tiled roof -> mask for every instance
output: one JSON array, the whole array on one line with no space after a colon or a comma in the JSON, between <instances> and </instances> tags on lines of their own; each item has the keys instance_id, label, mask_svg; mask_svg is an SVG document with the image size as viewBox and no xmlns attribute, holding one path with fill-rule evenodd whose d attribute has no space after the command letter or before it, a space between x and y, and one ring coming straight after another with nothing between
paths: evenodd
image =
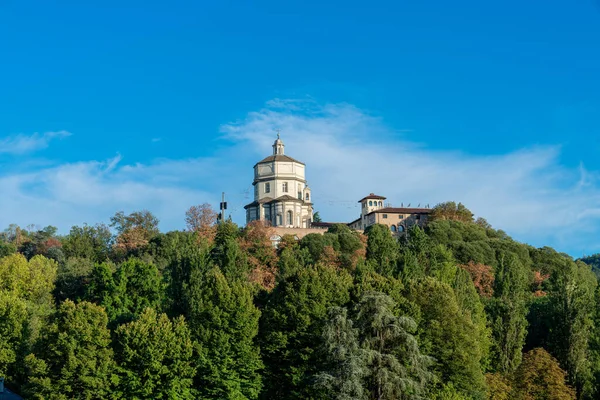
<instances>
[{"instance_id":1,"label":"tiled roof","mask_svg":"<svg viewBox=\"0 0 600 400\"><path fill-rule=\"evenodd\" d=\"M375 195L374 193L370 193L369 195L365 197L358 201L358 202L362 202L364 200L370 199L385 200L386 198L386 197Z\"/></svg>"},{"instance_id":2,"label":"tiled roof","mask_svg":"<svg viewBox=\"0 0 600 400\"><path fill-rule=\"evenodd\" d=\"M257 163L257 164L266 163L277 161L288 162L294 162L299 163L303 165L305 165L305 164L297 160L285 155L273 155L265 158Z\"/></svg>"},{"instance_id":3,"label":"tiled roof","mask_svg":"<svg viewBox=\"0 0 600 400\"><path fill-rule=\"evenodd\" d=\"M432 209L426 208L409 208L403 207L401 208L388 207L372 211L369 215L375 213L387 213L394 214L392 213L405 214L430 214L432 211Z\"/></svg>"}]
</instances>

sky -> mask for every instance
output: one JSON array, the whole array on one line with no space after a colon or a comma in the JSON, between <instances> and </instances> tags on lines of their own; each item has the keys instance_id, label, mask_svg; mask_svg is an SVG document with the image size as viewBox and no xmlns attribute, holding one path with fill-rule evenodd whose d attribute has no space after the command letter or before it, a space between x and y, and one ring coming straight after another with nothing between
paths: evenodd
<instances>
[{"instance_id":1,"label":"sky","mask_svg":"<svg viewBox=\"0 0 600 400\"><path fill-rule=\"evenodd\" d=\"M271 153L276 129L280 129L288 155L305 162L316 210L327 221L351 221L359 216L358 200L371 192L386 196L390 205L434 205L445 200L459 201L516 239L538 247L551 246L576 257L600 251L600 0L462 1L217 1L58 1L0 0L0 229L10 224L56 226L65 234L74 225L108 222L114 212L147 209L159 217L161 230L183 229L185 209L208 201L216 207L225 191L233 221L244 224L244 205L252 201L253 164Z\"/></svg>"}]
</instances>

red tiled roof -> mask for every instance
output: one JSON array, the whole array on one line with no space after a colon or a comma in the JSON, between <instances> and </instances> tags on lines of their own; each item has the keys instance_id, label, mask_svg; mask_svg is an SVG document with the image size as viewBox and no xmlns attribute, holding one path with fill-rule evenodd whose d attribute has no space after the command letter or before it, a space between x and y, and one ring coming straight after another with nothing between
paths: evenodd
<instances>
[{"instance_id":1,"label":"red tiled roof","mask_svg":"<svg viewBox=\"0 0 600 400\"><path fill-rule=\"evenodd\" d=\"M430 214L432 211L432 209L426 208L408 208L404 207L400 208L388 207L384 208L372 211L372 212L368 214L379 213L386 213L395 214L393 213L402 214Z\"/></svg>"},{"instance_id":2,"label":"red tiled roof","mask_svg":"<svg viewBox=\"0 0 600 400\"><path fill-rule=\"evenodd\" d=\"M370 193L369 195L365 197L358 201L358 202L362 202L363 200L370 199L385 200L386 198L386 197L375 195L374 193Z\"/></svg>"}]
</instances>

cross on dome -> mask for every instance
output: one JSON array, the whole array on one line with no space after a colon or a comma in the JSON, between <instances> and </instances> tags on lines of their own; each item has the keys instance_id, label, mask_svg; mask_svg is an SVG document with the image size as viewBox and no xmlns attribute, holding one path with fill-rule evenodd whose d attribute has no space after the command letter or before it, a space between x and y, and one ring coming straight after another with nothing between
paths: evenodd
<instances>
[{"instance_id":1,"label":"cross on dome","mask_svg":"<svg viewBox=\"0 0 600 400\"><path fill-rule=\"evenodd\" d=\"M280 131L278 128L277 133L277 138L274 143L273 146L273 155L277 156L278 155L284 155L284 148L285 146L280 138Z\"/></svg>"}]
</instances>

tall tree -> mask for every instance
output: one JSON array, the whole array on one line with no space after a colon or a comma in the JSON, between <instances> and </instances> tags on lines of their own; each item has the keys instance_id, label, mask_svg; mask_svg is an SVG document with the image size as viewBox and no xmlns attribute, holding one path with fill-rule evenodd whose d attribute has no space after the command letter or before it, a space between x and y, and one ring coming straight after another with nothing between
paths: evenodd
<instances>
[{"instance_id":1,"label":"tall tree","mask_svg":"<svg viewBox=\"0 0 600 400\"><path fill-rule=\"evenodd\" d=\"M115 247L122 253L126 254L144 247L149 243L150 239L159 233L158 225L159 221L149 210L143 210L130 213L127 215L122 211L118 212L112 217L110 226L116 229L118 235L116 239Z\"/></svg>"},{"instance_id":2,"label":"tall tree","mask_svg":"<svg viewBox=\"0 0 600 400\"><path fill-rule=\"evenodd\" d=\"M92 226L85 224L82 226L73 226L68 234L62 239L63 251L67 258L72 257L88 259L94 262L103 262L107 260L110 254L113 239L109 227L103 224L99 224Z\"/></svg>"},{"instance_id":3,"label":"tall tree","mask_svg":"<svg viewBox=\"0 0 600 400\"><path fill-rule=\"evenodd\" d=\"M481 364L483 354L480 331L473 323L469 313L465 313L459 306L455 293L449 285L430 278L424 280L412 283L408 288L408 296L410 300L417 304L420 308L422 318L419 324L419 337L422 351L436 359L432 369L436 373L438 389L442 389L443 384L451 383L460 393L471 396L475 399L483 399L485 392L485 382Z\"/></svg>"},{"instance_id":4,"label":"tall tree","mask_svg":"<svg viewBox=\"0 0 600 400\"><path fill-rule=\"evenodd\" d=\"M366 385L372 399L382 400L387 399L420 399L424 395L426 386L431 377L427 369L430 364L430 359L421 353L416 339L411 333L416 330L416 324L411 318L403 316L399 317L392 313L395 305L391 297L379 292L369 292L364 295L357 307L357 326L361 333L361 347L367 352L369 371Z\"/></svg>"},{"instance_id":5,"label":"tall tree","mask_svg":"<svg viewBox=\"0 0 600 400\"><path fill-rule=\"evenodd\" d=\"M338 400L365 400L369 398L364 381L369 371L367 366L369 353L360 347L359 332L353 325L353 321L348 318L347 308L333 307L328 311L328 319L324 326L323 333L322 357L324 358L324 370L315 376L315 383L317 390L322 391L327 394L327 398Z\"/></svg>"},{"instance_id":6,"label":"tall tree","mask_svg":"<svg viewBox=\"0 0 600 400\"><path fill-rule=\"evenodd\" d=\"M265 399L300 399L309 398L314 394L311 380L313 376L323 369L319 362L319 358L315 351L322 343L322 330L327 317L327 311L330 307L345 305L349 300L349 290L353 281L348 273L319 265L299 269L281 280L267 298L261 320L260 341L265 367L265 387L261 397Z\"/></svg>"},{"instance_id":7,"label":"tall tree","mask_svg":"<svg viewBox=\"0 0 600 400\"><path fill-rule=\"evenodd\" d=\"M493 343L492 344L492 360L491 364L498 372L511 373L520 365L527 328L527 303L528 271L514 254L509 252L499 252L494 285L494 296L488 303L486 307L491 322Z\"/></svg>"},{"instance_id":8,"label":"tall tree","mask_svg":"<svg viewBox=\"0 0 600 400\"><path fill-rule=\"evenodd\" d=\"M392 237L391 231L386 225L376 224L367 228L366 233L368 237L367 244L366 259L373 263L377 272L384 275L390 276L396 273L396 268L398 256L398 245L396 239Z\"/></svg>"},{"instance_id":9,"label":"tall tree","mask_svg":"<svg viewBox=\"0 0 600 400\"><path fill-rule=\"evenodd\" d=\"M108 319L102 307L86 302L76 304L67 299L59 308L48 324L43 329L43 333L34 348L34 353L29 355L25 360L30 379L25 388L25 393L35 399L64 399L68 398L89 399L112 398L114 386L117 381L109 331L107 327Z\"/></svg>"},{"instance_id":10,"label":"tall tree","mask_svg":"<svg viewBox=\"0 0 600 400\"><path fill-rule=\"evenodd\" d=\"M187 315L193 338L198 341L199 347L197 385L200 392L200 398L209 399L257 399L262 385L259 371L263 366L260 357L259 348L254 344L254 339L258 332L259 310L254 306L252 292L248 284L238 280L229 282L217 267L209 271L194 270L191 275L186 297L188 302Z\"/></svg>"},{"instance_id":11,"label":"tall tree","mask_svg":"<svg viewBox=\"0 0 600 400\"><path fill-rule=\"evenodd\" d=\"M193 363L194 344L189 330L183 318L179 317L173 322L164 314L158 315L152 308L146 308L138 319L127 324L119 326L116 331L116 359L119 365L119 373L121 377L119 388L120 395L124 398L137 399L196 399L196 394L192 387L195 370Z\"/></svg>"}]
</instances>

